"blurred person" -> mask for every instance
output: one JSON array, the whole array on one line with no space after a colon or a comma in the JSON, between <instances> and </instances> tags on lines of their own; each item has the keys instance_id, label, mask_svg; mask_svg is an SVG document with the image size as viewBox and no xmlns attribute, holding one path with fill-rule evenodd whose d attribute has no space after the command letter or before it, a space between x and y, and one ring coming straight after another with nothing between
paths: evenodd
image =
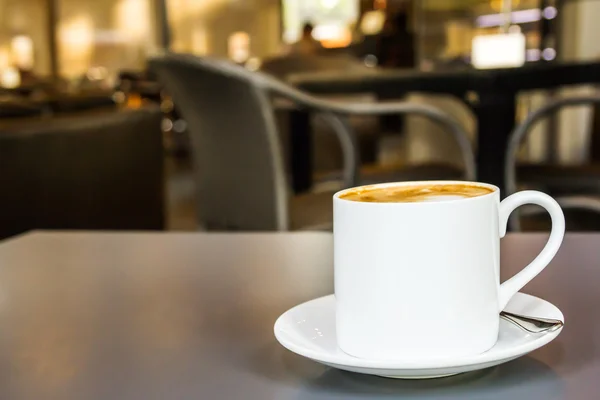
<instances>
[{"instance_id":1,"label":"blurred person","mask_svg":"<svg viewBox=\"0 0 600 400\"><path fill-rule=\"evenodd\" d=\"M18 68L18 70L20 77L20 85L25 86L33 86L39 82L39 77L34 73L32 69Z\"/></svg>"},{"instance_id":2,"label":"blurred person","mask_svg":"<svg viewBox=\"0 0 600 400\"><path fill-rule=\"evenodd\" d=\"M379 66L385 68L415 68L416 57L415 52L414 36L409 29L409 14L401 11L396 14L388 16L385 23L377 44L377 57L379 62ZM403 135L404 125L404 118L399 115L385 115L380 118L380 123L385 134ZM383 91L379 93L379 100L387 100L391 99L396 100L402 99L405 94L394 91L387 92Z\"/></svg>"},{"instance_id":3,"label":"blurred person","mask_svg":"<svg viewBox=\"0 0 600 400\"><path fill-rule=\"evenodd\" d=\"M302 32L302 36L299 41L296 42L291 45L289 50L289 54L298 55L311 55L318 54L323 48L320 42L314 39L313 34L314 26L309 23L305 23Z\"/></svg>"},{"instance_id":4,"label":"blurred person","mask_svg":"<svg viewBox=\"0 0 600 400\"><path fill-rule=\"evenodd\" d=\"M392 68L415 68L415 52L414 37L409 30L409 19L407 14L401 12L387 18L378 42L377 49L377 55L380 66Z\"/></svg>"}]
</instances>

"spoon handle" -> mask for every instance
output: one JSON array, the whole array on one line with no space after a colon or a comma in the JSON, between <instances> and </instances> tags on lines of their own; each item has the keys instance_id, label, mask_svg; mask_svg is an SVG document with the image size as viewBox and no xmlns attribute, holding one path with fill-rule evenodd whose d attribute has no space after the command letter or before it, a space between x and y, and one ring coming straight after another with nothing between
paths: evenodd
<instances>
[{"instance_id":1,"label":"spoon handle","mask_svg":"<svg viewBox=\"0 0 600 400\"><path fill-rule=\"evenodd\" d=\"M533 333L546 333L553 332L563 327L564 323L560 320L543 318L532 317L520 315L504 311L501 311L500 317L518 326L524 330Z\"/></svg>"}]
</instances>

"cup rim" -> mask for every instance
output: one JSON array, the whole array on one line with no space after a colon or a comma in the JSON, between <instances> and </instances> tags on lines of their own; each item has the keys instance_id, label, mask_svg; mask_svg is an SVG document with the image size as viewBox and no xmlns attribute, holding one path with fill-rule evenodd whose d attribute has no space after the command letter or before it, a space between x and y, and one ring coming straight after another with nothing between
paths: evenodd
<instances>
[{"instance_id":1,"label":"cup rim","mask_svg":"<svg viewBox=\"0 0 600 400\"><path fill-rule=\"evenodd\" d=\"M408 206L417 206L432 205L449 204L468 201L475 201L489 197L500 193L500 189L496 186L492 184L474 181L440 180L426 180L422 181L409 181L391 182L374 184L357 186L340 190L333 195L333 199L337 201L348 202L365 205ZM474 197L468 197L449 200L442 202L365 202L343 199L340 196L350 191L363 188L374 188L372 189L400 186L438 185L458 185L472 185L487 188L493 190L490 193Z\"/></svg>"}]
</instances>

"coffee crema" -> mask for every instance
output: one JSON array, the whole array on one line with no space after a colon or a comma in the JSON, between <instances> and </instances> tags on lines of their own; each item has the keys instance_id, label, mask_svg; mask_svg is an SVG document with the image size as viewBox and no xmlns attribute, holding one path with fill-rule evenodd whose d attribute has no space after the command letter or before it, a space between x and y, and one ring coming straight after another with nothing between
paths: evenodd
<instances>
[{"instance_id":1,"label":"coffee crema","mask_svg":"<svg viewBox=\"0 0 600 400\"><path fill-rule=\"evenodd\" d=\"M472 184L421 184L419 185L409 185L378 187L366 187L354 189L340 195L339 199L361 202L401 203L402 202L427 202L444 201L477 197L492 193L493 189L483 186Z\"/></svg>"}]
</instances>

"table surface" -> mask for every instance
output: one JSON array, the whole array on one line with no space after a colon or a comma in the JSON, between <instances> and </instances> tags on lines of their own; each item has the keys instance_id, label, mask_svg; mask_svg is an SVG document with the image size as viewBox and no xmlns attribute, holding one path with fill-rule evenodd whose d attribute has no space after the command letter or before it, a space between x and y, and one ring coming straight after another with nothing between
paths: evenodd
<instances>
[{"instance_id":1,"label":"table surface","mask_svg":"<svg viewBox=\"0 0 600 400\"><path fill-rule=\"evenodd\" d=\"M524 290L557 304L566 315L566 327L557 340L528 356L485 371L428 381L401 381L337 371L297 356L280 347L273 335L273 324L279 315L296 304L332 292L332 236L324 233L254 234L68 233L38 232L0 243L0 399L349 399L408 398L431 399L592 399L600 393L600 317L600 292L597 288L600 280L600 234L570 234L553 263ZM546 238L542 234L512 234L502 241L503 278L517 271L538 252Z\"/></svg>"}]
</instances>

